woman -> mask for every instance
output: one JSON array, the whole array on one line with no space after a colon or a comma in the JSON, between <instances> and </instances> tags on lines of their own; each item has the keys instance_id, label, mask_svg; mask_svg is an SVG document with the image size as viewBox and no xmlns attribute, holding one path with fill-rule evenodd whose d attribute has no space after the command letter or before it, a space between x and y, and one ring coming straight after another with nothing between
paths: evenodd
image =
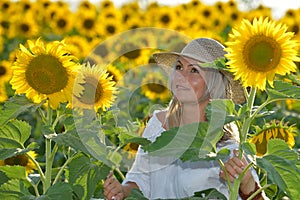
<instances>
[{"instance_id":1,"label":"woman","mask_svg":"<svg viewBox=\"0 0 300 200\"><path fill-rule=\"evenodd\" d=\"M167 109L154 112L142 136L153 141L164 131L176 127L197 122L206 122L205 109L211 99L228 98L232 98L235 102L233 85L230 77L226 76L216 69L201 67L201 63L205 63L212 62L219 58L224 57L224 48L221 44L214 40L206 38L199 38L192 41L184 47L181 53L162 53L154 54L154 59L170 74L170 85L173 97ZM135 161L130 171L126 174L126 178L121 185L110 173L104 183L104 194L107 199L116 199L120 200L125 198L129 195L132 188L136 188L142 191L145 197L152 199L182 198L186 197L193 196L194 192L212 188L216 189L228 197L228 188L225 181L226 177L224 171L220 170L219 164L214 161L183 162L179 159L153 156L149 156L148 153L139 148ZM248 162L244 159L240 160L237 155L238 142L235 138L233 126L224 126L224 135L217 145L220 148L225 147L231 150L231 158L225 162L226 169L232 182L242 171ZM248 170L242 180L240 187L240 195L244 200L259 188L258 178L254 170ZM262 194L260 194L254 199L263 199ZM173 71L169 73L171 68L165 68L173 65Z\"/></svg>"}]
</instances>

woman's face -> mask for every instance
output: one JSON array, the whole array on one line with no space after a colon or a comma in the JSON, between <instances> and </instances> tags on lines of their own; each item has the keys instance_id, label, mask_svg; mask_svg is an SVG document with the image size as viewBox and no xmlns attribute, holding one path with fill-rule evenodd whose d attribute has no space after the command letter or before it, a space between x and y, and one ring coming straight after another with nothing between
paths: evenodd
<instances>
[{"instance_id":1,"label":"woman's face","mask_svg":"<svg viewBox=\"0 0 300 200\"><path fill-rule=\"evenodd\" d=\"M172 89L173 93L177 98L180 102L184 103L191 102L198 102L199 100L203 95L206 90L206 85L204 77L205 77L205 71L201 69L199 65L199 61L194 60L194 59L183 57L179 57L179 58L175 64L174 69L175 67L175 71L173 79L171 83L172 85Z\"/></svg>"}]
</instances>

